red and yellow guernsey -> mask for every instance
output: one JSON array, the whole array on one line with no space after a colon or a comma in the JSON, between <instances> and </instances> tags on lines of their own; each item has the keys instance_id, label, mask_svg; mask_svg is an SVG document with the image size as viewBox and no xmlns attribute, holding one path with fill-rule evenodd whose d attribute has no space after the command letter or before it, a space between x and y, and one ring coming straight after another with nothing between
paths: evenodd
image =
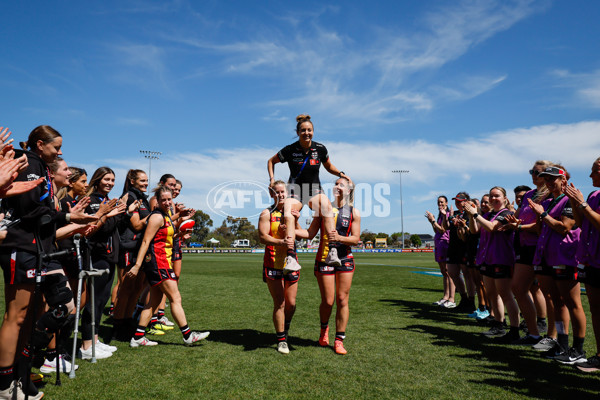
<instances>
[{"instance_id":1,"label":"red and yellow guernsey","mask_svg":"<svg viewBox=\"0 0 600 400\"><path fill-rule=\"evenodd\" d=\"M156 266L160 269L172 269L172 263L173 241L174 229L172 221L169 215L166 215L159 211L155 211L155 213L160 213L164 219L164 225L158 230L151 243L149 249L156 263Z\"/></svg>"},{"instance_id":2,"label":"red and yellow guernsey","mask_svg":"<svg viewBox=\"0 0 600 400\"><path fill-rule=\"evenodd\" d=\"M344 205L339 209L334 207L332 211L334 216L334 223L337 231L340 236L350 236L353 217L353 207L349 205ZM316 261L324 262L327 256L329 250L328 243L328 235L321 230L322 236L319 244L319 248L316 257ZM349 258L353 258L350 246L340 245L336 247L338 250L338 256L340 259Z\"/></svg>"},{"instance_id":3,"label":"red and yellow guernsey","mask_svg":"<svg viewBox=\"0 0 600 400\"><path fill-rule=\"evenodd\" d=\"M283 270L285 263L285 259L287 255L287 248L284 246L274 246L270 245L265 247L264 260L264 266L268 268ZM282 239L285 237L285 233L278 230L283 216L281 211L274 207L270 208L270 234L273 238Z\"/></svg>"}]
</instances>

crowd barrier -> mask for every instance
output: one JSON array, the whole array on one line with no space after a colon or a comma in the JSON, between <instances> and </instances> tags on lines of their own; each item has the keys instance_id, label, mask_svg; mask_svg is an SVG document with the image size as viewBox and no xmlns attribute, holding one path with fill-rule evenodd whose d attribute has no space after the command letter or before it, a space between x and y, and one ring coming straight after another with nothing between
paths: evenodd
<instances>
[{"instance_id":1,"label":"crowd barrier","mask_svg":"<svg viewBox=\"0 0 600 400\"><path fill-rule=\"evenodd\" d=\"M198 249L194 248L182 248L183 253L189 253L193 254L202 253L264 253L264 249L231 249L209 248L202 248ZM357 253L433 253L433 249L387 249L352 249L352 252ZM296 253L316 253L318 249L298 249Z\"/></svg>"}]
</instances>

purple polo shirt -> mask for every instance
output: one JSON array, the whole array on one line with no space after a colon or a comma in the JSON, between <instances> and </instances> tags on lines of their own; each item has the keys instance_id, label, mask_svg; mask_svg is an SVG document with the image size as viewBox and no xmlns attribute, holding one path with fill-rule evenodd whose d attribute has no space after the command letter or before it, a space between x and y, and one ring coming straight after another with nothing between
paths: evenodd
<instances>
[{"instance_id":1,"label":"purple polo shirt","mask_svg":"<svg viewBox=\"0 0 600 400\"><path fill-rule=\"evenodd\" d=\"M513 266L515 262L514 241L514 231L498 231L490 232L482 227L476 259L476 264L479 265L485 264L490 265L500 265ZM498 212L489 212L481 216L491 222L497 220L504 225L506 216L513 213L506 209L503 209Z\"/></svg>"},{"instance_id":2,"label":"purple polo shirt","mask_svg":"<svg viewBox=\"0 0 600 400\"><path fill-rule=\"evenodd\" d=\"M449 241L450 235L450 234L449 230L447 230L443 233L436 232L434 238L434 242L436 247L441 244L445 244L441 242L443 242L447 245ZM443 218L441 213L440 213L437 219L437 223L441 226L442 224ZM446 218L447 217L451 214L447 210L446 214Z\"/></svg>"},{"instance_id":3,"label":"purple polo shirt","mask_svg":"<svg viewBox=\"0 0 600 400\"><path fill-rule=\"evenodd\" d=\"M530 224L535 222L537 217L535 211L529 206L528 199L533 199L537 191L536 189L529 191L525 194L521 203L519 214L519 218L522 222L523 225ZM520 245L523 246L537 246L538 236L535 232L522 231L519 233Z\"/></svg>"},{"instance_id":4,"label":"purple polo shirt","mask_svg":"<svg viewBox=\"0 0 600 400\"><path fill-rule=\"evenodd\" d=\"M436 232L434 238L435 249L434 256L436 262L444 262L446 261L449 244L450 233L448 229L443 233ZM441 226L443 221L442 214L440 213L436 222ZM447 210L446 217L449 217L449 212Z\"/></svg>"},{"instance_id":5,"label":"purple polo shirt","mask_svg":"<svg viewBox=\"0 0 600 400\"><path fill-rule=\"evenodd\" d=\"M540 265L543 258L549 266L565 265L570 266L577 266L576 254L580 233L580 228L576 228L570 231L563 237L562 235L551 228L545 223L543 223L541 233L539 237L533 262L534 265ZM572 217L572 210L567 196L563 196L549 212L548 209L554 199L550 198L545 200L542 204L544 208L553 219L560 220L563 215Z\"/></svg>"},{"instance_id":6,"label":"purple polo shirt","mask_svg":"<svg viewBox=\"0 0 600 400\"><path fill-rule=\"evenodd\" d=\"M582 264L591 266L595 268L600 268L600 231L592 224L588 218L584 217L582 223L580 239L577 250L577 261ZM600 212L600 190L597 190L589 195L587 202L592 210L596 212Z\"/></svg>"}]
</instances>

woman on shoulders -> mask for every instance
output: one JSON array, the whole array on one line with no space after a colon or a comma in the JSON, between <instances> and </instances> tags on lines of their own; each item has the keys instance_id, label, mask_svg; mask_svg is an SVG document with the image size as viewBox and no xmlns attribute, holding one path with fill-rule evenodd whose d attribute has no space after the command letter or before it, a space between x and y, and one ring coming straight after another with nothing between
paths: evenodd
<instances>
[{"instance_id":1,"label":"woman on shoulders","mask_svg":"<svg viewBox=\"0 0 600 400\"><path fill-rule=\"evenodd\" d=\"M289 197L285 201L283 213L286 227L286 236L295 241L294 217L291 211L300 211L306 203L323 221L325 232L330 232L335 228L331 211L332 207L330 201L323 193L320 182L319 173L322 164L329 173L339 177L344 177L350 182L350 178L342 171L339 171L330 160L326 147L320 143L313 141L314 126L309 115L302 114L296 117L297 124L296 130L299 140L285 147L268 160L267 165L271 186L274 182L274 165L278 163L287 163L290 171L288 182ZM287 252L285 272L298 270L302 267L297 262L293 246L289 245ZM338 266L340 262L335 245L331 244L327 264Z\"/></svg>"}]
</instances>

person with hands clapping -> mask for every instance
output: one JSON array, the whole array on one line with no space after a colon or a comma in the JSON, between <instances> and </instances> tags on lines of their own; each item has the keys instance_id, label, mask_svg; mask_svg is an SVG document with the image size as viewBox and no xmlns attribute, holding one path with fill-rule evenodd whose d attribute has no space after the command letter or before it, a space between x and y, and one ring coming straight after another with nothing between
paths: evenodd
<instances>
[{"instance_id":1,"label":"person with hands clapping","mask_svg":"<svg viewBox=\"0 0 600 400\"><path fill-rule=\"evenodd\" d=\"M148 182L147 174L143 171L138 169L130 169L127 174L123 189L123 195L127 194L128 212L124 218L120 227L120 237L121 243L119 261L119 271L122 276L116 296L113 315L114 337L120 340L130 340L136 325L132 316L141 293L145 286L144 273L137 274L135 278L127 277L127 272L135 263L137 254L139 250L151 211L147 196Z\"/></svg>"},{"instance_id":2,"label":"person with hands clapping","mask_svg":"<svg viewBox=\"0 0 600 400\"><path fill-rule=\"evenodd\" d=\"M594 190L585 200L582 193L572 183L564 187L564 192L569 199L573 207L573 214L577 225L581 227L581 234L577 250L577 259L580 264L579 267L578 280L584 283L591 313L593 330L596 341L596 354L584 362L575 364L577 368L585 372L591 372L600 370L600 190ZM593 162L590 175L594 187L600 188L600 157Z\"/></svg>"},{"instance_id":3,"label":"person with hands clapping","mask_svg":"<svg viewBox=\"0 0 600 400\"><path fill-rule=\"evenodd\" d=\"M496 322L489 331L484 334L490 336L496 336L495 341L499 343L509 344L519 340L519 310L511 290L511 281L515 260L513 231L500 230L501 226L507 223L506 217L512 212L508 210L509 202L504 188L497 186L491 189L489 193L489 199L492 210L484 215L479 215L476 207L472 204L467 202L464 208L469 217L469 225L472 230L480 233L480 238L476 261L484 278L485 287L492 306L494 317ZM510 327L509 332L504 332L504 306L508 311Z\"/></svg>"},{"instance_id":4,"label":"person with hands clapping","mask_svg":"<svg viewBox=\"0 0 600 400\"><path fill-rule=\"evenodd\" d=\"M446 263L449 241L449 231L443 227L443 222L445 218L448 218L449 209L448 208L448 201L446 196L439 196L437 200L438 210L438 214L437 219L431 212L426 211L425 216L432 225L435 233L434 240L434 251L435 261L438 263L443 280L443 286L444 290L442 299L438 300L433 304L440 306L449 301L454 304L455 288L454 284L448 273Z\"/></svg>"},{"instance_id":5,"label":"person with hands clapping","mask_svg":"<svg viewBox=\"0 0 600 400\"><path fill-rule=\"evenodd\" d=\"M580 285L577 279L577 265L576 254L581 229L576 226L572 207L568 197L564 193L570 176L565 167L559 164L552 164L538 175L543 178L551 196L540 205L528 198L528 203L537 215L537 226L540 233L533 262L536 274L544 274L553 277L553 282L542 281L542 290L549 292L554 306L555 322L559 344L547 352L556 360L565 364L574 364L586 361L583 349L586 327L586 321L581 302L580 291ZM571 320L573 331L573 346L569 348L569 319Z\"/></svg>"},{"instance_id":6,"label":"person with hands clapping","mask_svg":"<svg viewBox=\"0 0 600 400\"><path fill-rule=\"evenodd\" d=\"M475 286L470 277L469 271L466 267L467 251L467 244L459 234L459 230L466 231L466 223L464 217L464 203L470 199L469 193L463 192L459 192L453 199L457 208L456 212L450 205L450 213L443 215L442 227L449 231L449 244L446 262L448 273L454 284L456 289L461 294L461 299L458 307L460 311L471 311L474 307ZM440 306L447 308L457 308L456 302L447 301ZM461 269L465 279L464 281L461 275Z\"/></svg>"},{"instance_id":7,"label":"person with hands clapping","mask_svg":"<svg viewBox=\"0 0 600 400\"><path fill-rule=\"evenodd\" d=\"M75 207L69 212L58 211L55 204L54 188L48 165L54 162L61 153L63 139L61 134L50 126L43 125L37 127L30 133L27 141L21 143L22 150L13 150L17 159L26 157L26 168L20 171L11 185L15 188L30 184L34 186L31 190L3 199L1 209L13 221L20 221L8 227L7 236L0 245L0 264L4 272L6 311L0 332L0 395L10 391L24 396L23 389L28 393L30 399L37 399L44 395L34 387L22 387L28 378L28 368L33 350L40 350L46 347L54 333L68 323L69 316L74 307L73 296L66 277L60 273L51 273L44 276L41 288L49 308L35 323L34 335L30 338L27 331L21 332L29 307L39 307L39 304L29 304L34 294L38 247L46 254L51 254L56 237L56 224L65 224L71 222L87 223L96 220L95 216L87 214L80 208ZM17 350L21 350L17 370L14 375L15 358ZM43 261L41 274L44 274L52 261ZM24 349L17 349L19 338L27 344ZM6 129L1 137L6 140ZM31 315L35 315L38 310L32 310Z\"/></svg>"},{"instance_id":8,"label":"person with hands clapping","mask_svg":"<svg viewBox=\"0 0 600 400\"><path fill-rule=\"evenodd\" d=\"M0 198L4 198L28 192L36 187L44 181L43 177L30 181L15 181L19 174L27 169L28 165L28 156L24 154L15 159L15 154L12 143L14 139L8 139L12 133L6 128L0 127Z\"/></svg>"},{"instance_id":9,"label":"person with hands clapping","mask_svg":"<svg viewBox=\"0 0 600 400\"><path fill-rule=\"evenodd\" d=\"M532 168L529 172L535 189L526 191L522 197L519 207L514 215L507 216L508 223L503 228L515 230L518 234L518 242L515 267L512 283L512 290L518 304L526 325L528 333L519 343L526 345L533 345L536 350L542 351L552 348L556 342L556 334L554 320L554 311L549 291L544 295L537 297L541 314L539 316L533 298L532 288L540 289L535 282L536 277L540 283L546 279L545 287L554 286L551 276L535 274L533 261L538 239L537 217L529 203L529 199L539 205L549 194L545 184L544 178L539 176L550 164L550 161L540 160L535 162ZM548 336L543 339L540 335L547 326ZM549 318L549 324L546 326L545 319L546 314ZM518 195L517 190L514 195Z\"/></svg>"},{"instance_id":10,"label":"person with hands clapping","mask_svg":"<svg viewBox=\"0 0 600 400\"><path fill-rule=\"evenodd\" d=\"M95 277L93 282L95 291L94 304L88 301L83 310L81 331L82 335L82 341L81 354L83 359L92 359L92 340L96 341L96 358L101 359L110 357L117 347L103 344L98 338L98 332L103 309L111 295L111 291L116 265L118 261L119 247L120 242L117 228L126 209L126 195L120 199L109 199L109 194L114 187L115 175L113 170L108 167L100 167L93 174L89 183L88 194L91 202L87 208L88 212L95 212L98 217L94 232L89 235L88 242L90 247L92 268L99 270L108 270L108 273ZM95 317L95 328L96 332L92 332L91 323L91 307L94 307Z\"/></svg>"}]
</instances>

